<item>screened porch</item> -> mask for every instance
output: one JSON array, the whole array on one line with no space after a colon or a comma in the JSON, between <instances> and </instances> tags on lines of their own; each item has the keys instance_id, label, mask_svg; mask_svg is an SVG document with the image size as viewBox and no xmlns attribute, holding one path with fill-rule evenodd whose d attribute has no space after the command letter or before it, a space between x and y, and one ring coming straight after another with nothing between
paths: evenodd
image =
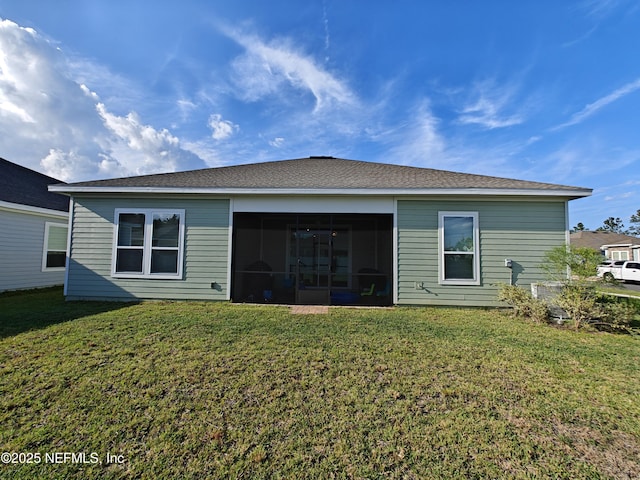
<instances>
[{"instance_id":1,"label":"screened porch","mask_svg":"<svg viewBox=\"0 0 640 480\"><path fill-rule=\"evenodd\" d=\"M393 251L391 214L293 214L271 213L235 213L233 221L232 298L233 302L262 303L339 305L391 305L393 298L392 283L392 257Z\"/></svg>"}]
</instances>

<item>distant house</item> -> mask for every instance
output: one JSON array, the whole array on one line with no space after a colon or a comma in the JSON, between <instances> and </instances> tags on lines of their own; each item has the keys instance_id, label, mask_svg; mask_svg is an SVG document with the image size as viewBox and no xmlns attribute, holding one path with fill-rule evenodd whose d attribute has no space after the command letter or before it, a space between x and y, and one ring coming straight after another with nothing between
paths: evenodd
<instances>
[{"instance_id":1,"label":"distant house","mask_svg":"<svg viewBox=\"0 0 640 480\"><path fill-rule=\"evenodd\" d=\"M570 238L571 244L576 246L593 248L601 253L604 258L614 260L631 260L640 261L640 238L632 236L616 233L601 231L580 231L571 233Z\"/></svg>"},{"instance_id":2,"label":"distant house","mask_svg":"<svg viewBox=\"0 0 640 480\"><path fill-rule=\"evenodd\" d=\"M68 221L69 197L47 191L49 185L60 181L0 158L0 291L24 289L64 284Z\"/></svg>"},{"instance_id":3,"label":"distant house","mask_svg":"<svg viewBox=\"0 0 640 480\"><path fill-rule=\"evenodd\" d=\"M69 299L199 299L292 304L335 304L496 305L497 284L513 281L525 287L544 278L540 267L546 251L568 241L567 202L591 194L590 189L413 167L321 157L299 159L51 186L49 190L72 196L70 254L66 294Z\"/></svg>"}]
</instances>

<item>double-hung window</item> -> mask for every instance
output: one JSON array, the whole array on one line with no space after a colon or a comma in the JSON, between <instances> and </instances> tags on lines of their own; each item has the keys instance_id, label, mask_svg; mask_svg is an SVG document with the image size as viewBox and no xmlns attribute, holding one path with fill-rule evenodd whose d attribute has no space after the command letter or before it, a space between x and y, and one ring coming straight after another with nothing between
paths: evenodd
<instances>
[{"instance_id":1,"label":"double-hung window","mask_svg":"<svg viewBox=\"0 0 640 480\"><path fill-rule=\"evenodd\" d=\"M629 255L628 251L612 251L612 259L617 261L628 260L629 260Z\"/></svg>"},{"instance_id":2,"label":"double-hung window","mask_svg":"<svg viewBox=\"0 0 640 480\"><path fill-rule=\"evenodd\" d=\"M439 212L439 282L443 284L464 285L480 285L479 264L478 212Z\"/></svg>"},{"instance_id":3,"label":"double-hung window","mask_svg":"<svg viewBox=\"0 0 640 480\"><path fill-rule=\"evenodd\" d=\"M42 271L49 271L64 270L66 262L67 238L68 226L65 224L59 224L46 221L45 225L43 254L42 265Z\"/></svg>"},{"instance_id":4,"label":"double-hung window","mask_svg":"<svg viewBox=\"0 0 640 480\"><path fill-rule=\"evenodd\" d=\"M114 218L115 228L112 270L112 276L117 277L140 278L176 279L182 278L183 263L184 221L185 215L184 210L116 209Z\"/></svg>"}]
</instances>

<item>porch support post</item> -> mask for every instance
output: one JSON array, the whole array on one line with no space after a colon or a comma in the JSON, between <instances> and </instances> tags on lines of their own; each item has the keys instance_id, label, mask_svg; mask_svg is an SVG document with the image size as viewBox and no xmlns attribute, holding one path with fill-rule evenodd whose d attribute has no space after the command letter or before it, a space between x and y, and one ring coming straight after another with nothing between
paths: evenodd
<instances>
[{"instance_id":1,"label":"porch support post","mask_svg":"<svg viewBox=\"0 0 640 480\"><path fill-rule=\"evenodd\" d=\"M226 278L227 287L225 295L225 300L230 301L231 299L231 290L232 286L231 282L232 276L233 234L234 222L233 223L234 213L234 202L232 197L229 200L228 243L227 250L227 280Z\"/></svg>"},{"instance_id":2,"label":"porch support post","mask_svg":"<svg viewBox=\"0 0 640 480\"><path fill-rule=\"evenodd\" d=\"M394 305L399 303L398 289L399 285L398 253L398 202L397 197L393 197L393 221L392 244L393 248L392 259L392 281L393 303Z\"/></svg>"}]
</instances>

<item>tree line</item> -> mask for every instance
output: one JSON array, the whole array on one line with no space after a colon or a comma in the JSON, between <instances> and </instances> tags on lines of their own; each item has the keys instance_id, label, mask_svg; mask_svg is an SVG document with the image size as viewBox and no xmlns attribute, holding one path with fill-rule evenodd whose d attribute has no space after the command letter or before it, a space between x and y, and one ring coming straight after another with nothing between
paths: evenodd
<instances>
[{"instance_id":1,"label":"tree line","mask_svg":"<svg viewBox=\"0 0 640 480\"><path fill-rule=\"evenodd\" d=\"M597 228L596 231L600 231L617 233L640 237L640 209L638 209L636 213L632 214L629 220L629 227L625 229L625 225L620 217L609 217L603 221L603 225ZM571 232L582 231L588 231L589 229L585 227L583 223L580 222L572 228Z\"/></svg>"}]
</instances>

